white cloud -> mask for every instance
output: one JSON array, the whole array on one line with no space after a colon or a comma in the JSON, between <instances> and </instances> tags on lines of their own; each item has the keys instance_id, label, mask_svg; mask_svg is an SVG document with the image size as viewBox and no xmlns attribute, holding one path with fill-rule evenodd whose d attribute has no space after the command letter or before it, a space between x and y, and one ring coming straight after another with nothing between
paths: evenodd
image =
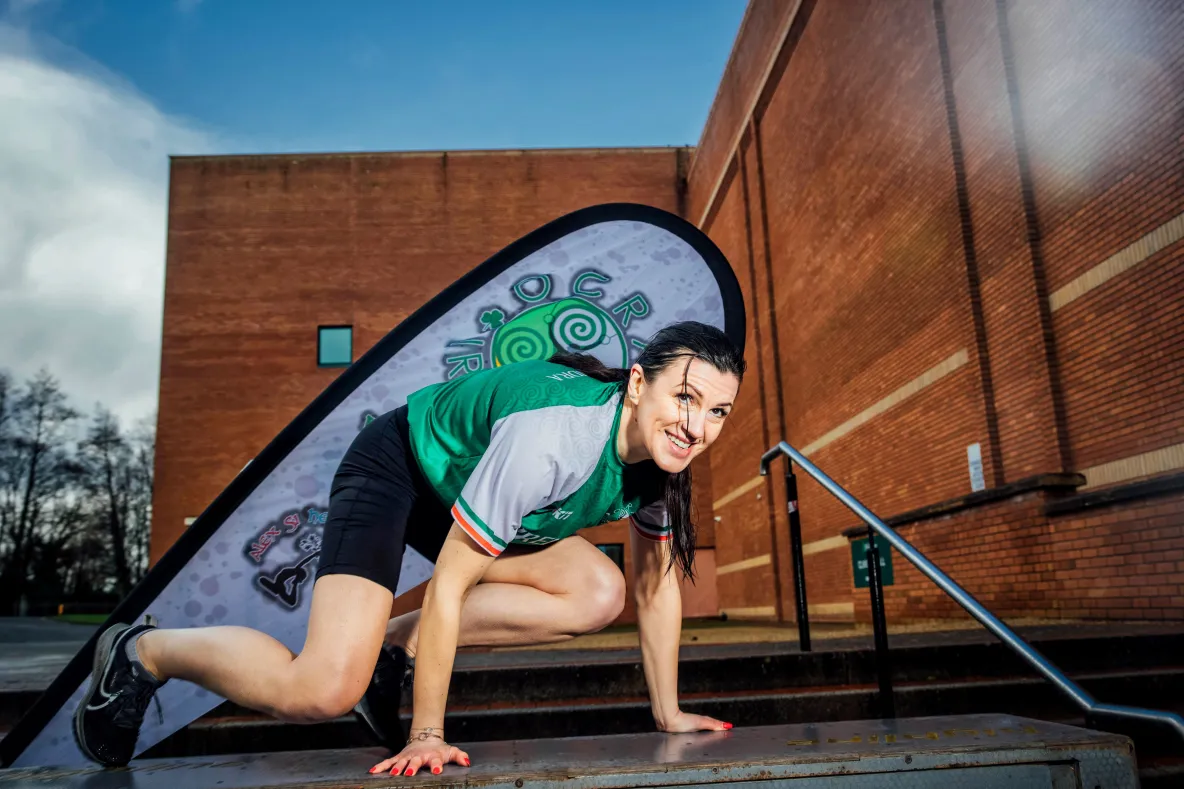
<instances>
[{"instance_id":1,"label":"white cloud","mask_svg":"<svg viewBox=\"0 0 1184 789\"><path fill-rule=\"evenodd\" d=\"M22 18L35 7L44 4L46 0L8 0L8 10L10 15L14 18Z\"/></svg>"},{"instance_id":2,"label":"white cloud","mask_svg":"<svg viewBox=\"0 0 1184 789\"><path fill-rule=\"evenodd\" d=\"M131 87L52 41L32 39L27 32L0 21L0 154L0 366L23 380L44 366L59 379L76 406L88 411L96 401L104 403L128 423L155 410L159 368L169 155L211 152L215 147L213 136L162 112Z\"/></svg>"}]
</instances>

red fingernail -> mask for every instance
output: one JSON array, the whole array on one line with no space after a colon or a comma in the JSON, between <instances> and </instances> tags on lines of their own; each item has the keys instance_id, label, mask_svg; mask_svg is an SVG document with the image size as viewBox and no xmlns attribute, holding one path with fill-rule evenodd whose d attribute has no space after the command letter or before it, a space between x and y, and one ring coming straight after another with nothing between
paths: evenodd
<instances>
[{"instance_id":1,"label":"red fingernail","mask_svg":"<svg viewBox=\"0 0 1184 789\"><path fill-rule=\"evenodd\" d=\"M404 775L407 776L411 776L415 773L409 768L405 771Z\"/></svg>"},{"instance_id":2,"label":"red fingernail","mask_svg":"<svg viewBox=\"0 0 1184 789\"><path fill-rule=\"evenodd\" d=\"M373 774L377 772L378 771L378 767L377 766L372 768L369 771L369 773Z\"/></svg>"},{"instance_id":3,"label":"red fingernail","mask_svg":"<svg viewBox=\"0 0 1184 789\"><path fill-rule=\"evenodd\" d=\"M727 729L731 729L733 728L733 724L731 723L724 723L724 728Z\"/></svg>"},{"instance_id":4,"label":"red fingernail","mask_svg":"<svg viewBox=\"0 0 1184 789\"><path fill-rule=\"evenodd\" d=\"M442 769L437 767L432 769L432 773L437 775L441 773Z\"/></svg>"}]
</instances>

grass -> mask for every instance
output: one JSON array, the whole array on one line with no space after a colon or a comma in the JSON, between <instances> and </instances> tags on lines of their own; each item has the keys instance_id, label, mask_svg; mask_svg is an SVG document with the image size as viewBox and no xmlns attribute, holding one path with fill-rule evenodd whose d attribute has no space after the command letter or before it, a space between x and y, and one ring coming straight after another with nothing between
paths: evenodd
<instances>
[{"instance_id":1,"label":"grass","mask_svg":"<svg viewBox=\"0 0 1184 789\"><path fill-rule=\"evenodd\" d=\"M73 624L100 625L106 621L110 614L80 614L64 614L53 617L54 621L64 622Z\"/></svg>"}]
</instances>

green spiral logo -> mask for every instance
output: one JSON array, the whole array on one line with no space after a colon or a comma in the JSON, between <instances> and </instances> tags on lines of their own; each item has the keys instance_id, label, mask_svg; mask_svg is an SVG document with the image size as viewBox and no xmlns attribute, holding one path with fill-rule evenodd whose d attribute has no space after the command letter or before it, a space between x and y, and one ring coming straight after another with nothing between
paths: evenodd
<instances>
[{"instance_id":1,"label":"green spiral logo","mask_svg":"<svg viewBox=\"0 0 1184 789\"><path fill-rule=\"evenodd\" d=\"M495 357L502 365L523 361L548 358L551 341L534 326L529 325L508 325L498 332L494 346Z\"/></svg>"},{"instance_id":2,"label":"green spiral logo","mask_svg":"<svg viewBox=\"0 0 1184 789\"><path fill-rule=\"evenodd\" d=\"M580 352L589 350L603 343L608 335L609 329L603 316L583 306L573 305L560 311L552 316L551 335L556 344L567 351Z\"/></svg>"}]
</instances>

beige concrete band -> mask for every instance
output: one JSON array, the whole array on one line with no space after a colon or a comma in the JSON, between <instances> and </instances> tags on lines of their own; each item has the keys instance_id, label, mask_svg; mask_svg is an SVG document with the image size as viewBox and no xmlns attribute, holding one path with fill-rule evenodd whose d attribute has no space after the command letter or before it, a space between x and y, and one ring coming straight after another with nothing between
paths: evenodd
<instances>
[{"instance_id":1,"label":"beige concrete band","mask_svg":"<svg viewBox=\"0 0 1184 789\"><path fill-rule=\"evenodd\" d=\"M723 507L747 493L760 486L764 482L765 478L758 475L713 502L713 509L717 510Z\"/></svg>"},{"instance_id":2,"label":"beige concrete band","mask_svg":"<svg viewBox=\"0 0 1184 789\"><path fill-rule=\"evenodd\" d=\"M1049 297L1050 308L1054 312L1137 265L1184 238L1184 214L1180 214L1095 266L1057 290Z\"/></svg>"},{"instance_id":3,"label":"beige concrete band","mask_svg":"<svg viewBox=\"0 0 1184 789\"><path fill-rule=\"evenodd\" d=\"M802 454L808 456L841 438L875 417L940 380L969 362L969 358L967 349L961 349L943 361L858 414L830 431L801 450Z\"/></svg>"},{"instance_id":4,"label":"beige concrete band","mask_svg":"<svg viewBox=\"0 0 1184 789\"><path fill-rule=\"evenodd\" d=\"M845 547L849 544L849 539L840 535L803 544L803 556L807 556L827 551Z\"/></svg>"},{"instance_id":5,"label":"beige concrete band","mask_svg":"<svg viewBox=\"0 0 1184 789\"><path fill-rule=\"evenodd\" d=\"M854 602L837 602L835 603L830 603L808 604L808 610L809 615L837 615L854 617Z\"/></svg>"},{"instance_id":6,"label":"beige concrete band","mask_svg":"<svg viewBox=\"0 0 1184 789\"><path fill-rule=\"evenodd\" d=\"M776 617L776 608L773 606L758 606L754 607L746 607L723 609L719 610L721 614L725 614L730 618L741 618L772 617Z\"/></svg>"},{"instance_id":7,"label":"beige concrete band","mask_svg":"<svg viewBox=\"0 0 1184 789\"><path fill-rule=\"evenodd\" d=\"M717 577L720 576L768 565L772 562L771 553L758 556L723 565L717 567L716 572Z\"/></svg>"},{"instance_id":8,"label":"beige concrete band","mask_svg":"<svg viewBox=\"0 0 1184 789\"><path fill-rule=\"evenodd\" d=\"M1184 469L1184 443L1182 443L1080 470L1088 481L1081 489L1090 489L1128 481L1170 471Z\"/></svg>"}]
</instances>

